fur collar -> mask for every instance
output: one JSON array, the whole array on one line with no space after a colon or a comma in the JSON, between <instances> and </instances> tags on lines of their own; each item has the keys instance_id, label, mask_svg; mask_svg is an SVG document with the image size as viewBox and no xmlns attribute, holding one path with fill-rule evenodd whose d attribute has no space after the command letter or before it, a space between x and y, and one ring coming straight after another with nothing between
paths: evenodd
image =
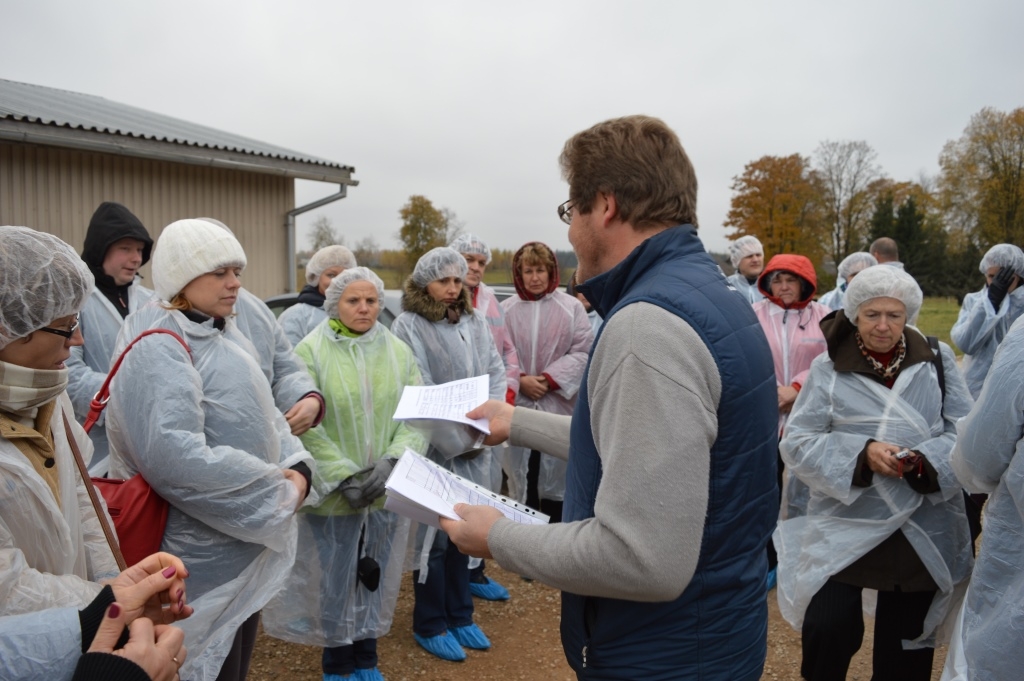
<instances>
[{"instance_id":1,"label":"fur collar","mask_svg":"<svg viewBox=\"0 0 1024 681\"><path fill-rule=\"evenodd\" d=\"M403 289L402 310L417 314L432 322L444 320L447 316L447 306L443 303L435 300L427 293L425 288L415 284L410 277L406 279ZM460 297L455 306L460 315L473 315L473 309L469 290L464 285Z\"/></svg>"}]
</instances>

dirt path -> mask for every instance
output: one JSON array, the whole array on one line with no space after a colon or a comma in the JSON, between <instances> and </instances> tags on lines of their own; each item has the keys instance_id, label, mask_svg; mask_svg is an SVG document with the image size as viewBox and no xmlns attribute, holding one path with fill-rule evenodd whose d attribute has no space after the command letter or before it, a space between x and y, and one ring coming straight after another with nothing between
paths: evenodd
<instances>
[{"instance_id":1,"label":"dirt path","mask_svg":"<svg viewBox=\"0 0 1024 681\"><path fill-rule=\"evenodd\" d=\"M516 575L504 571L491 562L487 573L507 587L513 597L508 602L496 603L476 600L476 621L494 644L490 652L468 651L468 659L461 663L443 662L422 650L413 640L411 628L412 596L411 576L405 575L391 633L379 641L380 669L388 681L452 681L470 679L477 681L571 681L576 678L565 661L558 633L560 602L558 592L537 582L525 582ZM250 681L318 681L322 679L319 648L289 644L260 634L249 677ZM800 637L780 616L773 590L768 596L769 612L768 657L762 679L773 681L799 681ZM854 659L848 677L848 681L868 681L871 676L871 633L874 625L868 619L864 646ZM939 680L945 653L944 648L936 652L933 681Z\"/></svg>"}]
</instances>

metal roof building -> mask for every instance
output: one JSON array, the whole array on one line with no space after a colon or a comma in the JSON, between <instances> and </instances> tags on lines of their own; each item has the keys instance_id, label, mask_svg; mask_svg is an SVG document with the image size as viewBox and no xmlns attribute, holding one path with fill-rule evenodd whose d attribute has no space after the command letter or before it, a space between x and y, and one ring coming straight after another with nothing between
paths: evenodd
<instances>
[{"instance_id":1,"label":"metal roof building","mask_svg":"<svg viewBox=\"0 0 1024 681\"><path fill-rule=\"evenodd\" d=\"M91 213L105 200L122 202L140 218L155 239L164 225L184 217L215 217L231 227L246 250L249 264L243 278L245 286L261 297L295 288L294 219L297 214L345 197L348 186L356 186L353 167L91 95L0 79L0 224L24 225L56 234L80 250ZM339 185L338 192L312 204L295 208L294 179L315 180Z\"/></svg>"}]
</instances>

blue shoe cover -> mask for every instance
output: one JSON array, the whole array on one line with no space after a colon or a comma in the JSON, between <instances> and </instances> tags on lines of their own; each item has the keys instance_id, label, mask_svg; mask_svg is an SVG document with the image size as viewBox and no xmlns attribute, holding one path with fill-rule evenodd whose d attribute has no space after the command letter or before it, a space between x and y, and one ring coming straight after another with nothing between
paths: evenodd
<instances>
[{"instance_id":1,"label":"blue shoe cover","mask_svg":"<svg viewBox=\"0 0 1024 681\"><path fill-rule=\"evenodd\" d=\"M509 600L510 595L507 589L498 583L485 576L485 583L470 582L470 590L472 595L485 600L494 601L500 601Z\"/></svg>"},{"instance_id":2,"label":"blue shoe cover","mask_svg":"<svg viewBox=\"0 0 1024 681\"><path fill-rule=\"evenodd\" d=\"M358 677L355 675L347 675L331 674L323 673L323 681L340 681L353 680Z\"/></svg>"},{"instance_id":3,"label":"blue shoe cover","mask_svg":"<svg viewBox=\"0 0 1024 681\"><path fill-rule=\"evenodd\" d=\"M473 649L482 650L486 650L490 648L491 644L489 640L476 624L471 624L464 627L452 627L448 630L462 646Z\"/></svg>"},{"instance_id":4,"label":"blue shoe cover","mask_svg":"<svg viewBox=\"0 0 1024 681\"><path fill-rule=\"evenodd\" d=\"M777 568L773 568L769 570L766 576L766 591L769 591L776 587L777 579Z\"/></svg>"},{"instance_id":5,"label":"blue shoe cover","mask_svg":"<svg viewBox=\"0 0 1024 681\"><path fill-rule=\"evenodd\" d=\"M355 681L386 681L377 667L368 669L356 669L354 676Z\"/></svg>"},{"instance_id":6,"label":"blue shoe cover","mask_svg":"<svg viewBox=\"0 0 1024 681\"><path fill-rule=\"evenodd\" d=\"M455 637L447 633L429 637L422 637L414 633L414 638L418 644L428 652L442 659L453 661L462 661L466 659L466 654Z\"/></svg>"}]
</instances>

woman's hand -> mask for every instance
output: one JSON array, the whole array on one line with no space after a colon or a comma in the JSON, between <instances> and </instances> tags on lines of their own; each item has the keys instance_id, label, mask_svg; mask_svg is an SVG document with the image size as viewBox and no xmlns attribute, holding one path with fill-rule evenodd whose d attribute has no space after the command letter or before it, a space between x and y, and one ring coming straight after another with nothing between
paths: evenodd
<instances>
[{"instance_id":1,"label":"woman's hand","mask_svg":"<svg viewBox=\"0 0 1024 681\"><path fill-rule=\"evenodd\" d=\"M792 386L777 386L778 407L779 412L783 414L791 413L790 412L798 394L798 390Z\"/></svg>"},{"instance_id":2,"label":"woman's hand","mask_svg":"<svg viewBox=\"0 0 1024 681\"><path fill-rule=\"evenodd\" d=\"M524 394L530 399L536 401L540 400L550 389L546 378L542 376L534 376L524 375L520 377L520 393Z\"/></svg>"},{"instance_id":3,"label":"woman's hand","mask_svg":"<svg viewBox=\"0 0 1024 681\"><path fill-rule=\"evenodd\" d=\"M129 626L129 638L127 644L121 649L114 650L126 624L126 611L118 603L114 603L107 609L107 614L101 623L87 653L106 653L123 657L133 662L143 669L153 681L178 681L178 670L187 657L187 651L183 644L185 634L176 627L164 625L155 625L146 618L136 618Z\"/></svg>"},{"instance_id":4,"label":"woman's hand","mask_svg":"<svg viewBox=\"0 0 1024 681\"><path fill-rule=\"evenodd\" d=\"M889 477L902 477L903 463L894 456L903 449L899 446L883 442L876 441L870 443L867 448L867 463L869 468L876 473Z\"/></svg>"},{"instance_id":5,"label":"woman's hand","mask_svg":"<svg viewBox=\"0 0 1024 681\"><path fill-rule=\"evenodd\" d=\"M300 436L311 428L313 423L320 411L321 405L320 401L315 397L310 396L302 399L296 403L284 414L293 435Z\"/></svg>"},{"instance_id":6,"label":"woman's hand","mask_svg":"<svg viewBox=\"0 0 1024 681\"><path fill-rule=\"evenodd\" d=\"M295 510L301 507L306 498L306 494L308 487L307 479L302 474L295 470L288 469L283 471L285 478L295 486L298 492L298 499Z\"/></svg>"},{"instance_id":7,"label":"woman's hand","mask_svg":"<svg viewBox=\"0 0 1024 681\"><path fill-rule=\"evenodd\" d=\"M144 616L158 624L166 624L189 617L194 610L186 604L185 582L188 572L181 560L171 554L160 552L149 556L126 570L109 582L114 592L115 599L124 611L125 622L131 623L137 618Z\"/></svg>"}]
</instances>

